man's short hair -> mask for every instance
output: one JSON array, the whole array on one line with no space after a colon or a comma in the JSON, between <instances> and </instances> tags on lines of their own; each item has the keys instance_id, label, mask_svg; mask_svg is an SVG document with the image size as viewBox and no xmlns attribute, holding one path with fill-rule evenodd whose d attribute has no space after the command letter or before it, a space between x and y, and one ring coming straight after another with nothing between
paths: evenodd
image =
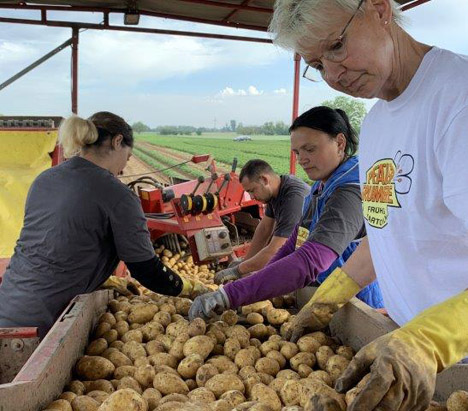
<instances>
[{"instance_id":1,"label":"man's short hair","mask_svg":"<svg viewBox=\"0 0 468 411\"><path fill-rule=\"evenodd\" d=\"M246 176L250 180L257 180L261 175L266 174L274 174L274 171L270 165L266 161L259 159L252 159L247 162L243 167L240 173L239 178L240 183Z\"/></svg>"}]
</instances>

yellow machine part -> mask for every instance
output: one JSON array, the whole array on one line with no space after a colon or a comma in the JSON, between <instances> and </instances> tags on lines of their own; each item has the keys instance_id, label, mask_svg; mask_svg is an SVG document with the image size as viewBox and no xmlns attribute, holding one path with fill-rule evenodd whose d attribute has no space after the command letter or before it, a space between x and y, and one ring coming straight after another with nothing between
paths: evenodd
<instances>
[{"instance_id":1,"label":"yellow machine part","mask_svg":"<svg viewBox=\"0 0 468 411\"><path fill-rule=\"evenodd\" d=\"M19 236L23 223L25 202L29 188L34 179L43 171L51 167L52 161L49 153L53 152L57 139L57 130L24 130L0 129L0 258L9 258L13 253L14 247Z\"/></svg>"}]
</instances>

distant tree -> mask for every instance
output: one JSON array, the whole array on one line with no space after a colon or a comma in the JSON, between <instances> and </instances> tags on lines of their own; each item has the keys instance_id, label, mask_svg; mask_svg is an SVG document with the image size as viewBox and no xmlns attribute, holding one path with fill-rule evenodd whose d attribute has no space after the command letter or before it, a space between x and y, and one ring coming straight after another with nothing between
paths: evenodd
<instances>
[{"instance_id":1,"label":"distant tree","mask_svg":"<svg viewBox=\"0 0 468 411\"><path fill-rule=\"evenodd\" d=\"M134 131L139 134L143 132L145 132L150 131L150 127L140 121L135 123L132 126L133 131Z\"/></svg>"},{"instance_id":2,"label":"distant tree","mask_svg":"<svg viewBox=\"0 0 468 411\"><path fill-rule=\"evenodd\" d=\"M357 133L359 134L362 122L367 112L366 108L364 103L358 100L348 97L343 96L339 96L332 100L323 101L322 105L328 106L335 109L337 108L343 110L347 115L350 121L350 123Z\"/></svg>"},{"instance_id":3,"label":"distant tree","mask_svg":"<svg viewBox=\"0 0 468 411\"><path fill-rule=\"evenodd\" d=\"M236 120L230 120L230 125L231 131L236 131Z\"/></svg>"},{"instance_id":4,"label":"distant tree","mask_svg":"<svg viewBox=\"0 0 468 411\"><path fill-rule=\"evenodd\" d=\"M202 129L200 128L199 127L196 131L196 133L198 136L202 135Z\"/></svg>"}]
</instances>

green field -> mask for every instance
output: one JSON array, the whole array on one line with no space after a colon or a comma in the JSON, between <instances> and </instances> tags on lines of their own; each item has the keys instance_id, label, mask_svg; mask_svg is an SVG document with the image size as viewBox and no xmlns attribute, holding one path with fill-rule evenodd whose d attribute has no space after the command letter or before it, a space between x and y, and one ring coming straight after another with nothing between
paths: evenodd
<instances>
[{"instance_id":1,"label":"green field","mask_svg":"<svg viewBox=\"0 0 468 411\"><path fill-rule=\"evenodd\" d=\"M143 133L136 136L136 140L145 141L152 144L191 154L210 154L214 157L216 161L226 164L231 164L235 156L238 160L238 166L241 167L249 160L255 158L259 158L266 161L280 174L289 174L289 168L290 145L288 136L253 136L251 141L246 141L236 142L232 140L236 135L235 133L210 134L210 133L199 136L191 136L169 135L163 136L152 133ZM307 176L299 166L297 166L297 175L301 178L307 181Z\"/></svg>"}]
</instances>

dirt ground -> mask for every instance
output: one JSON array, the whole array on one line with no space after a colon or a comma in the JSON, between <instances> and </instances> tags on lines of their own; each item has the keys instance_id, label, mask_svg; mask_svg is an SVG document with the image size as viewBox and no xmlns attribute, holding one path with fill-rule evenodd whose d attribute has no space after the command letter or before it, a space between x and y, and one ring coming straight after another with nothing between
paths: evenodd
<instances>
[{"instance_id":1,"label":"dirt ground","mask_svg":"<svg viewBox=\"0 0 468 411\"><path fill-rule=\"evenodd\" d=\"M140 174L145 175L149 175L164 184L169 183L169 179L161 173L154 173L154 169L135 156L133 155L129 160L126 167L123 171L123 175L119 177L121 181L127 184L139 178ZM141 184L142 187L148 186L149 188L150 185Z\"/></svg>"}]
</instances>

